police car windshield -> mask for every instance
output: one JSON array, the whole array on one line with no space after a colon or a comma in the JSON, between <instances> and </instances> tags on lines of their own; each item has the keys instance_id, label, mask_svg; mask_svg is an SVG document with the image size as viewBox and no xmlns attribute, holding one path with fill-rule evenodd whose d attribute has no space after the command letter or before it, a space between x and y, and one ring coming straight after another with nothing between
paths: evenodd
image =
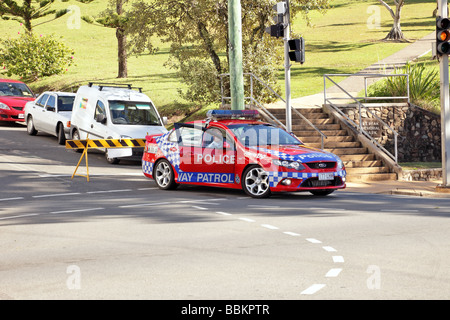
<instances>
[{"instance_id":1,"label":"police car windshield","mask_svg":"<svg viewBox=\"0 0 450 320\"><path fill-rule=\"evenodd\" d=\"M33 93L31 91L26 85L22 83L18 83L0 82L0 96L8 96L29 97L33 97Z\"/></svg>"},{"instance_id":2,"label":"police car windshield","mask_svg":"<svg viewBox=\"0 0 450 320\"><path fill-rule=\"evenodd\" d=\"M235 125L229 125L228 127L234 134L240 142L246 146L256 146L279 145L299 145L303 143L285 131L279 128L275 127L271 125L261 124L237 124Z\"/></svg>"},{"instance_id":3,"label":"police car windshield","mask_svg":"<svg viewBox=\"0 0 450 320\"><path fill-rule=\"evenodd\" d=\"M156 111L154 107L151 103L147 102L140 102L118 101L109 101L110 110L112 122L113 124L134 125L155 125L159 126L162 125Z\"/></svg>"}]
</instances>

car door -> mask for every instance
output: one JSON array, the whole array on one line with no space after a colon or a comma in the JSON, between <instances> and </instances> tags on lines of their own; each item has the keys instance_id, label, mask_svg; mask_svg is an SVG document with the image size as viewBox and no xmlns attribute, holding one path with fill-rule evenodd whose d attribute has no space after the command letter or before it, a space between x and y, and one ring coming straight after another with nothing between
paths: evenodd
<instances>
[{"instance_id":1,"label":"car door","mask_svg":"<svg viewBox=\"0 0 450 320\"><path fill-rule=\"evenodd\" d=\"M43 120L45 117L45 110L44 108L49 97L49 94L45 93L37 100L35 104L33 104L31 112L32 113L33 123L36 130L42 130L43 126Z\"/></svg>"},{"instance_id":2,"label":"car door","mask_svg":"<svg viewBox=\"0 0 450 320\"><path fill-rule=\"evenodd\" d=\"M56 121L57 123L56 114L56 105L57 99L55 94L49 94L49 96L43 109L43 116L41 120L41 130L56 136Z\"/></svg>"},{"instance_id":3,"label":"car door","mask_svg":"<svg viewBox=\"0 0 450 320\"><path fill-rule=\"evenodd\" d=\"M208 178L204 177L209 183L218 184L226 184L234 182L234 178L236 155L235 149L231 139L230 138L223 129L215 127L210 127L203 133L202 144L202 152L201 156L197 154L195 159L199 161L201 157L202 170L208 174Z\"/></svg>"},{"instance_id":4,"label":"car door","mask_svg":"<svg viewBox=\"0 0 450 320\"><path fill-rule=\"evenodd\" d=\"M95 110L93 115L91 119L91 123L89 133L90 133L89 137L92 139L103 139L108 138L107 133L108 129L106 124L108 116L106 110L105 104L102 100L97 100Z\"/></svg>"}]
</instances>

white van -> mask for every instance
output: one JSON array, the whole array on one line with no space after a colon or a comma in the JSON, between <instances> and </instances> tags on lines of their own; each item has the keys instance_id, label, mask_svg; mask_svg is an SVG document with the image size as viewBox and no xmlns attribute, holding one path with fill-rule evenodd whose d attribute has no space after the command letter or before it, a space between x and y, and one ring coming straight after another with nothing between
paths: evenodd
<instances>
[{"instance_id":1,"label":"white van","mask_svg":"<svg viewBox=\"0 0 450 320\"><path fill-rule=\"evenodd\" d=\"M81 86L77 91L72 111L70 135L72 140L95 139L119 139L124 138L145 139L146 135L164 133L168 131L164 126L168 120L165 117L161 118L150 98L139 90L135 90L131 85L122 85L102 83L95 84L90 82L87 86ZM141 160L143 153L143 147L139 148L116 148L104 149L107 161L111 163L118 163L121 158L127 158L137 160Z\"/></svg>"}]
</instances>

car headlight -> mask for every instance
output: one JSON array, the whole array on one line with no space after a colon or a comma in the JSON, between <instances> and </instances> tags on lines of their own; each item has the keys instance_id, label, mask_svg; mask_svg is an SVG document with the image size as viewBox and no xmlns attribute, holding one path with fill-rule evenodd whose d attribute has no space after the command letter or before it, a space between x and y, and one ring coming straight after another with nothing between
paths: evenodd
<instances>
[{"instance_id":1,"label":"car headlight","mask_svg":"<svg viewBox=\"0 0 450 320\"><path fill-rule=\"evenodd\" d=\"M10 110L10 107L7 105L3 103L0 103L0 109L9 110Z\"/></svg>"},{"instance_id":2,"label":"car headlight","mask_svg":"<svg viewBox=\"0 0 450 320\"><path fill-rule=\"evenodd\" d=\"M301 163L297 161L295 161L281 160L275 159L271 161L274 165L281 166L288 168L293 169L300 171L300 170L304 170L305 168Z\"/></svg>"},{"instance_id":3,"label":"car headlight","mask_svg":"<svg viewBox=\"0 0 450 320\"><path fill-rule=\"evenodd\" d=\"M344 164L342 160L338 157L336 155L337 165L337 169L344 169Z\"/></svg>"}]
</instances>

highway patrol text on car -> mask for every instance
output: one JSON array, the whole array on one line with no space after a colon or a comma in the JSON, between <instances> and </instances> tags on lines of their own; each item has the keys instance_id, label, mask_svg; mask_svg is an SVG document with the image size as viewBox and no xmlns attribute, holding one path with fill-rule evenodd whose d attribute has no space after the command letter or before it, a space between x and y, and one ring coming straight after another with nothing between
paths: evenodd
<instances>
[{"instance_id":1,"label":"highway patrol text on car","mask_svg":"<svg viewBox=\"0 0 450 320\"><path fill-rule=\"evenodd\" d=\"M283 130L270 124L257 120L258 114L257 110L213 110L208 112L208 120L186 123L176 123L173 129L166 134L147 135L142 165L144 175L154 180L160 189L174 189L180 184L190 184L242 189L251 197L260 198L267 197L273 192L308 191L315 195L327 195L338 189L345 188L346 172L342 161L334 154L304 145L300 140Z\"/></svg>"}]
</instances>

